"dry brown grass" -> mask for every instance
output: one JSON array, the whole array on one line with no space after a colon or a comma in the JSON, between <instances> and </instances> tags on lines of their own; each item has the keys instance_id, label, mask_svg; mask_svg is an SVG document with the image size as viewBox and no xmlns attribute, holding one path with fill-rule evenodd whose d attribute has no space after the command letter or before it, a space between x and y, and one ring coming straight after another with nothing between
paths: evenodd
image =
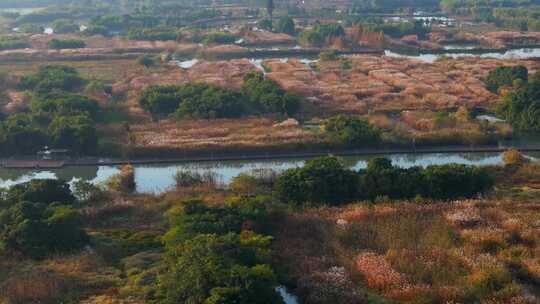
<instances>
[{"instance_id":1,"label":"dry brown grass","mask_svg":"<svg viewBox=\"0 0 540 304\"><path fill-rule=\"evenodd\" d=\"M69 279L58 275L53 272L37 268L32 269L26 269L26 271L17 275L13 275L2 283L1 289L1 297L11 304L50 303L54 303L66 293L70 289L74 287L73 282Z\"/></svg>"},{"instance_id":2,"label":"dry brown grass","mask_svg":"<svg viewBox=\"0 0 540 304\"><path fill-rule=\"evenodd\" d=\"M312 132L304 130L297 126L279 127L272 127L275 123L272 119L264 118L247 118L241 119L202 120L174 121L162 121L158 123L150 123L134 126L132 130L136 137L137 145L143 147L169 147L180 148L184 150L200 150L205 149L214 150L225 148L231 148L235 149L268 147L276 145L284 145L306 143L315 143L319 141Z\"/></svg>"},{"instance_id":3,"label":"dry brown grass","mask_svg":"<svg viewBox=\"0 0 540 304\"><path fill-rule=\"evenodd\" d=\"M359 274L366 286L382 295L399 303L423 303L429 299L439 303L465 303L478 301L482 303L536 303L539 299L524 293L521 283L532 284L533 288L539 287L540 261L540 209L534 204L503 199L489 200L466 200L443 205L421 205L410 203L379 204L375 206L355 205L339 209L328 208L310 211L301 216L297 215L284 222L283 232L276 235L279 256L289 258L287 266L292 268L293 278L300 280L309 273L333 266L344 266L352 275ZM313 241L313 248L296 238L301 230L316 237ZM319 244L319 253L314 255L315 243ZM286 244L301 244L289 249Z\"/></svg>"},{"instance_id":4,"label":"dry brown grass","mask_svg":"<svg viewBox=\"0 0 540 304\"><path fill-rule=\"evenodd\" d=\"M128 75L135 73L142 74L151 71L135 64L135 59L119 59L115 60L104 60L82 61L77 61L43 62L37 61L5 62L0 61L0 71L5 71L17 76L27 75L36 71L39 66L43 64L58 64L67 65L78 69L82 77L92 80L96 79L109 82L115 82L123 80ZM156 71L161 70L157 66Z\"/></svg>"}]
</instances>

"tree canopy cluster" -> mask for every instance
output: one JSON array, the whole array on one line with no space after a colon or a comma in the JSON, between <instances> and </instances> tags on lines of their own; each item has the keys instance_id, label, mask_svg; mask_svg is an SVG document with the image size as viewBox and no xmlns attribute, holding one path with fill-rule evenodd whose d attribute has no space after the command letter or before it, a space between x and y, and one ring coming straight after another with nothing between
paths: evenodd
<instances>
[{"instance_id":1,"label":"tree canopy cluster","mask_svg":"<svg viewBox=\"0 0 540 304\"><path fill-rule=\"evenodd\" d=\"M486 86L490 91L496 93L500 88L505 87L509 87L513 86L516 80L527 81L528 79L528 72L527 68L521 65L516 66L506 66L498 67L490 71L488 75L485 80Z\"/></svg>"},{"instance_id":2,"label":"tree canopy cluster","mask_svg":"<svg viewBox=\"0 0 540 304\"><path fill-rule=\"evenodd\" d=\"M52 28L55 34L60 34L75 33L80 31L80 26L73 21L69 19L56 19L52 24Z\"/></svg>"},{"instance_id":3,"label":"tree canopy cluster","mask_svg":"<svg viewBox=\"0 0 540 304\"><path fill-rule=\"evenodd\" d=\"M73 49L82 48L86 47L86 43L82 40L76 39L51 39L47 44L47 46L51 49Z\"/></svg>"},{"instance_id":4,"label":"tree canopy cluster","mask_svg":"<svg viewBox=\"0 0 540 304\"><path fill-rule=\"evenodd\" d=\"M268 262L271 237L255 233L258 227L253 224L264 222L266 212L263 201L258 199L233 201L223 206L210 207L198 199L185 202L180 210L172 211L171 220L171 228L164 237L167 271L159 278L158 295L162 303L237 303L241 304L264 303L284 303L275 289L277 285L276 275Z\"/></svg>"},{"instance_id":5,"label":"tree canopy cluster","mask_svg":"<svg viewBox=\"0 0 540 304\"><path fill-rule=\"evenodd\" d=\"M129 14L100 14L91 18L88 28L83 33L89 35L101 34L105 36L120 35L131 37L130 39L147 40L176 40L180 38L179 31L179 27L190 26L195 26L191 23L196 20L216 17L222 15L221 11L213 9L199 8L190 7L175 3L154 3L151 5L136 9Z\"/></svg>"},{"instance_id":6,"label":"tree canopy cluster","mask_svg":"<svg viewBox=\"0 0 540 304\"><path fill-rule=\"evenodd\" d=\"M299 36L299 39L301 43L313 46L321 46L325 43L329 42L330 39L339 37L343 37L345 34L344 28L338 24L317 24L313 29L307 30L302 31Z\"/></svg>"},{"instance_id":7,"label":"tree canopy cluster","mask_svg":"<svg viewBox=\"0 0 540 304\"><path fill-rule=\"evenodd\" d=\"M179 30L175 28L165 27L159 27L155 28L132 29L127 33L127 39L134 40L159 41L170 41L168 40L176 41L182 38L182 36Z\"/></svg>"},{"instance_id":8,"label":"tree canopy cluster","mask_svg":"<svg viewBox=\"0 0 540 304\"><path fill-rule=\"evenodd\" d=\"M538 31L540 28L540 22L538 18L540 14L540 9L537 5L538 3L532 0L521 0L517 1L503 0L490 0L486 1L474 0L440 0L440 8L447 12L459 15L470 16L477 22L489 22L494 24L499 27L522 31Z\"/></svg>"},{"instance_id":9,"label":"tree canopy cluster","mask_svg":"<svg viewBox=\"0 0 540 304\"><path fill-rule=\"evenodd\" d=\"M336 205L357 200L374 200L380 197L386 197L392 199L409 199L417 197L444 200L473 197L490 189L493 183L489 174L483 169L479 167L454 164L446 165L435 165L424 168L414 167L406 169L393 166L390 160L383 158L376 158L369 161L367 169L356 172L346 168L336 157L326 157L307 161L304 167L289 169L280 176L276 184L275 189L278 196L282 201L300 204L331 204Z\"/></svg>"},{"instance_id":10,"label":"tree canopy cluster","mask_svg":"<svg viewBox=\"0 0 540 304\"><path fill-rule=\"evenodd\" d=\"M373 144L381 141L381 133L379 129L365 120L354 117L350 117L343 115L338 115L327 120L323 126L325 133L329 136L330 140L337 141L342 144L350 146L356 146L364 144Z\"/></svg>"},{"instance_id":11,"label":"tree canopy cluster","mask_svg":"<svg viewBox=\"0 0 540 304\"><path fill-rule=\"evenodd\" d=\"M514 127L521 130L540 131L540 74L538 71L528 79L523 80L519 77L519 81L514 81L514 85L511 91L504 95L502 103L498 109L498 114L508 121L511 122Z\"/></svg>"},{"instance_id":12,"label":"tree canopy cluster","mask_svg":"<svg viewBox=\"0 0 540 304\"><path fill-rule=\"evenodd\" d=\"M246 75L242 90L237 92L213 85L205 84L190 84L182 86L151 86L145 89L139 96L140 105L155 115L166 115L174 113L178 117L213 118L223 118L236 117L246 114L269 113L280 113L292 115L300 108L300 98L283 90L275 81L265 78L261 72L251 72Z\"/></svg>"},{"instance_id":13,"label":"tree canopy cluster","mask_svg":"<svg viewBox=\"0 0 540 304\"><path fill-rule=\"evenodd\" d=\"M42 258L51 254L67 252L81 248L88 242L88 237L82 226L77 211L71 206L75 201L68 184L62 181L54 180L32 180L32 181L13 186L8 190L4 190L0 213L0 250L12 254L19 254L33 258Z\"/></svg>"},{"instance_id":14,"label":"tree canopy cluster","mask_svg":"<svg viewBox=\"0 0 540 304\"><path fill-rule=\"evenodd\" d=\"M214 44L230 44L234 43L237 38L232 34L231 33L221 32L212 32L205 35L202 41L205 45Z\"/></svg>"},{"instance_id":15,"label":"tree canopy cluster","mask_svg":"<svg viewBox=\"0 0 540 304\"><path fill-rule=\"evenodd\" d=\"M18 36L0 36L0 50L4 50L17 49L27 48L31 46L29 41L27 38Z\"/></svg>"},{"instance_id":16,"label":"tree canopy cluster","mask_svg":"<svg viewBox=\"0 0 540 304\"><path fill-rule=\"evenodd\" d=\"M297 35L296 34L296 30L294 20L290 17L286 16L278 20L274 28L275 31L280 33L284 33L293 36Z\"/></svg>"},{"instance_id":17,"label":"tree canopy cluster","mask_svg":"<svg viewBox=\"0 0 540 304\"><path fill-rule=\"evenodd\" d=\"M97 102L85 96L70 92L81 87L84 82L75 69L66 66L50 65L42 65L36 73L23 78L19 84L21 88L28 89L33 92L29 111L10 115L0 125L2 152L7 153L19 153L24 154L33 153L46 145L57 148L67 148L75 152L86 153L91 153L97 149L97 135L94 125L98 110Z\"/></svg>"}]
</instances>

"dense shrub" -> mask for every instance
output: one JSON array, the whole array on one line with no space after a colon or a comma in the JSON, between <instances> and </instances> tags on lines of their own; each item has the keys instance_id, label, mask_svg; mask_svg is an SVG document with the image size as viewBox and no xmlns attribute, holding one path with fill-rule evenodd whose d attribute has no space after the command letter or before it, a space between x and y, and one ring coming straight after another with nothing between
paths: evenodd
<instances>
[{"instance_id":1,"label":"dense shrub","mask_svg":"<svg viewBox=\"0 0 540 304\"><path fill-rule=\"evenodd\" d=\"M266 216L266 211L262 202L254 200L250 200L232 203L221 206L208 206L203 202L196 199L183 202L181 210L173 210L170 216L171 223L174 227L164 237L166 244L176 243L193 237L199 234L215 234L222 235L230 233L240 233L246 221L256 222L263 221Z\"/></svg>"},{"instance_id":2,"label":"dense shrub","mask_svg":"<svg viewBox=\"0 0 540 304\"><path fill-rule=\"evenodd\" d=\"M9 116L6 120L2 122L1 127L3 135L0 139L0 148L3 153L16 153L25 154L34 153L44 146L48 140L47 136L44 131L37 125L29 114L15 114Z\"/></svg>"},{"instance_id":3,"label":"dense shrub","mask_svg":"<svg viewBox=\"0 0 540 304\"><path fill-rule=\"evenodd\" d=\"M186 171L180 170L174 175L175 185L177 189L187 188L192 187L205 186L216 187L219 182L217 174L213 172L209 172L201 173L194 171Z\"/></svg>"},{"instance_id":4,"label":"dense shrub","mask_svg":"<svg viewBox=\"0 0 540 304\"><path fill-rule=\"evenodd\" d=\"M337 140L341 143L352 146L358 146L364 144L371 144L379 142L381 139L381 132L374 126L368 122L359 118L349 117L342 115L338 115L327 120L324 125L324 130L333 140Z\"/></svg>"},{"instance_id":5,"label":"dense shrub","mask_svg":"<svg viewBox=\"0 0 540 304\"><path fill-rule=\"evenodd\" d=\"M196 94L185 95L183 89L181 93L184 97L175 113L177 117L210 118L222 118L237 117L241 116L244 112L243 96L239 93L227 89L212 85L204 85L204 89L201 91L197 89L191 91Z\"/></svg>"},{"instance_id":6,"label":"dense shrub","mask_svg":"<svg viewBox=\"0 0 540 304\"><path fill-rule=\"evenodd\" d=\"M32 98L31 107L32 112L36 115L46 114L45 119L53 119L55 115L67 116L72 115L86 115L92 118L96 118L99 109L96 101L83 95L69 93L57 91L54 91L49 93L36 95Z\"/></svg>"},{"instance_id":7,"label":"dense shrub","mask_svg":"<svg viewBox=\"0 0 540 304\"><path fill-rule=\"evenodd\" d=\"M3 209L0 213L0 249L5 252L22 254L34 258L40 258L53 253L75 250L87 243L88 238L81 226L78 213L68 205L74 202L75 198L71 192L68 184L62 181L48 179L46 180L33 180L29 182L13 186L7 191Z\"/></svg>"},{"instance_id":8,"label":"dense shrub","mask_svg":"<svg viewBox=\"0 0 540 304\"><path fill-rule=\"evenodd\" d=\"M425 38L425 37L429 31L429 27L425 26L424 22L420 20L417 20L413 22L387 23L376 26L373 30L378 32L381 31L385 34L392 37L396 38L400 38L407 35L416 35L420 38Z\"/></svg>"},{"instance_id":9,"label":"dense shrub","mask_svg":"<svg viewBox=\"0 0 540 304\"><path fill-rule=\"evenodd\" d=\"M84 82L76 70L70 67L57 65L42 65L35 74L23 77L19 85L22 89L34 90L30 109L32 113L12 115L0 124L4 137L0 139L2 143L3 152L12 153L34 153L45 145L60 148L66 148L78 153L91 153L97 150L97 133L95 129L94 120L97 116L98 108L97 102L85 96L71 93L65 91L79 89Z\"/></svg>"},{"instance_id":10,"label":"dense shrub","mask_svg":"<svg viewBox=\"0 0 540 304\"><path fill-rule=\"evenodd\" d=\"M155 63L155 59L151 56L145 54L138 57L136 61L137 63L138 64L145 67L149 67L154 65Z\"/></svg>"},{"instance_id":11,"label":"dense shrub","mask_svg":"<svg viewBox=\"0 0 540 304\"><path fill-rule=\"evenodd\" d=\"M265 218L265 208L256 201L243 201L220 207L209 207L199 200L185 202L182 210L178 210L171 215L171 228L164 238L168 269L159 279L158 295L161 303L283 303L275 288L277 284L276 277L271 267L267 262L271 237L256 234L246 223L250 220ZM199 282L195 286L192 282Z\"/></svg>"},{"instance_id":12,"label":"dense shrub","mask_svg":"<svg viewBox=\"0 0 540 304\"><path fill-rule=\"evenodd\" d=\"M439 165L434 165L424 168L414 167L407 169L392 166L389 160L382 158L375 158L369 162L367 169L360 172L360 197L373 200L378 197L387 197L395 199L405 199L420 196L427 198L446 200L450 199L471 197L484 192L491 188L493 181L491 177L484 169L474 166L461 165L457 164Z\"/></svg>"},{"instance_id":13,"label":"dense shrub","mask_svg":"<svg viewBox=\"0 0 540 304\"><path fill-rule=\"evenodd\" d=\"M514 89L504 96L502 104L499 106L498 113L511 123L516 128L522 130L540 130L540 73L535 73L528 82L521 81L517 83Z\"/></svg>"},{"instance_id":14,"label":"dense shrub","mask_svg":"<svg viewBox=\"0 0 540 304\"><path fill-rule=\"evenodd\" d=\"M300 105L300 99L295 95L286 92L281 88L273 80L265 79L262 73L252 72L245 75L245 82L241 92L237 92L213 85L205 84L190 84L182 86L149 86L139 95L139 104L154 115L166 115L175 112L176 117L213 118L221 118L236 117L250 113L256 114L261 113L282 113L291 115L297 112Z\"/></svg>"},{"instance_id":15,"label":"dense shrub","mask_svg":"<svg viewBox=\"0 0 540 304\"><path fill-rule=\"evenodd\" d=\"M305 167L286 170L278 179L275 190L281 201L297 203L340 204L358 199L365 199L374 200L380 197L385 197L393 199L411 199L419 196L432 199L445 200L472 197L485 192L493 186L493 180L486 170L475 166L471 166L454 164L429 166L425 168L415 167L406 169L393 166L390 160L383 158L377 158L370 160L366 169L359 172L354 172L345 168L336 158L326 157L306 162Z\"/></svg>"},{"instance_id":16,"label":"dense shrub","mask_svg":"<svg viewBox=\"0 0 540 304\"><path fill-rule=\"evenodd\" d=\"M318 32L311 30L307 30L302 32L301 32L299 36L299 41L304 44L306 45L315 46L319 47L323 45L325 41L325 38Z\"/></svg>"},{"instance_id":17,"label":"dense shrub","mask_svg":"<svg viewBox=\"0 0 540 304\"><path fill-rule=\"evenodd\" d=\"M281 113L289 115L294 115L299 110L300 104L300 98L294 94L284 91L274 80L264 77L263 73L254 71L247 74L244 78L244 84L242 89L250 104L258 113Z\"/></svg>"},{"instance_id":18,"label":"dense shrub","mask_svg":"<svg viewBox=\"0 0 540 304\"><path fill-rule=\"evenodd\" d=\"M9 188L6 199L8 203L13 203L21 201L24 201L36 203L42 203L48 205L54 203L71 204L75 202L75 198L71 192L69 184L61 180L49 179L35 179L28 182L18 184Z\"/></svg>"},{"instance_id":19,"label":"dense shrub","mask_svg":"<svg viewBox=\"0 0 540 304\"><path fill-rule=\"evenodd\" d=\"M333 38L345 36L345 32L342 26L338 24L317 24L314 28L310 30L306 30L300 33L299 40L304 44L315 46L322 46L323 43L328 42Z\"/></svg>"},{"instance_id":20,"label":"dense shrub","mask_svg":"<svg viewBox=\"0 0 540 304\"><path fill-rule=\"evenodd\" d=\"M295 24L293 19L289 17L284 17L279 20L278 21L275 27L275 31L279 32L280 33L284 33L293 36L296 34Z\"/></svg>"},{"instance_id":21,"label":"dense shrub","mask_svg":"<svg viewBox=\"0 0 540 304\"><path fill-rule=\"evenodd\" d=\"M93 122L88 116L83 114L84 115L62 116L56 116L49 125L48 130L48 135L50 136L53 146L59 148L66 148L70 149L74 152L85 153L90 154L96 151L98 139L95 127L94 127Z\"/></svg>"},{"instance_id":22,"label":"dense shrub","mask_svg":"<svg viewBox=\"0 0 540 304\"><path fill-rule=\"evenodd\" d=\"M156 85L147 87L139 96L139 104L148 111L154 114L169 114L174 112L180 104L182 95L181 91L193 91L193 94L202 91L202 87L195 85L190 85L192 86L182 88L177 86L169 85L158 86Z\"/></svg>"},{"instance_id":23,"label":"dense shrub","mask_svg":"<svg viewBox=\"0 0 540 304\"><path fill-rule=\"evenodd\" d=\"M59 20L55 20L52 24L52 28L55 34L62 34L73 33L78 32L80 29L79 25L75 24L72 20L64 19L57 19Z\"/></svg>"},{"instance_id":24,"label":"dense shrub","mask_svg":"<svg viewBox=\"0 0 540 304\"><path fill-rule=\"evenodd\" d=\"M30 43L27 39L23 37L11 36L4 36L0 37L0 50L19 49L32 47Z\"/></svg>"},{"instance_id":25,"label":"dense shrub","mask_svg":"<svg viewBox=\"0 0 540 304\"><path fill-rule=\"evenodd\" d=\"M332 157L324 157L307 161L304 167L290 169L284 172L279 178L276 185L276 192L281 201L299 204L304 203L327 204L339 204L352 201L357 197L358 183L358 174L345 168L343 164L336 158Z\"/></svg>"},{"instance_id":26,"label":"dense shrub","mask_svg":"<svg viewBox=\"0 0 540 304\"><path fill-rule=\"evenodd\" d=\"M107 180L106 184L109 190L122 193L131 193L136 190L135 171L134 167L130 165L125 165L121 168L120 172L112 176Z\"/></svg>"},{"instance_id":27,"label":"dense shrub","mask_svg":"<svg viewBox=\"0 0 540 304\"><path fill-rule=\"evenodd\" d=\"M149 29L133 29L128 32L128 39L133 40L161 41L166 41L170 40L177 41L182 37L180 32L175 28L153 28Z\"/></svg>"},{"instance_id":28,"label":"dense shrub","mask_svg":"<svg viewBox=\"0 0 540 304\"><path fill-rule=\"evenodd\" d=\"M30 23L26 23L19 26L19 31L23 33L36 34L41 34L44 32L44 28L42 26L35 24Z\"/></svg>"},{"instance_id":29,"label":"dense shrub","mask_svg":"<svg viewBox=\"0 0 540 304\"><path fill-rule=\"evenodd\" d=\"M73 49L82 48L86 47L86 43L82 40L72 39L58 40L60 39L51 39L47 44L48 47L52 49Z\"/></svg>"},{"instance_id":30,"label":"dense shrub","mask_svg":"<svg viewBox=\"0 0 540 304\"><path fill-rule=\"evenodd\" d=\"M283 303L280 297L274 289L276 285L276 277L270 266L264 264L257 251L266 250L269 238L263 238L255 236L247 238L234 234L229 234L221 236L202 234L175 246L171 254L168 272L160 281L160 289L163 300L161 303L218 303L260 304ZM195 286L193 282L199 282Z\"/></svg>"},{"instance_id":31,"label":"dense shrub","mask_svg":"<svg viewBox=\"0 0 540 304\"><path fill-rule=\"evenodd\" d=\"M80 248L87 243L88 238L81 226L77 212L70 207L55 204L49 205L22 201L15 204L9 208L0 212L0 248L9 253L19 253L34 258L40 258L53 253L70 251Z\"/></svg>"},{"instance_id":32,"label":"dense shrub","mask_svg":"<svg viewBox=\"0 0 540 304\"><path fill-rule=\"evenodd\" d=\"M56 89L59 90L70 91L79 87L83 84L83 80L79 75L76 69L67 66L47 64L45 65L41 65L36 73L22 78L19 86L23 89L33 89L40 93L46 93Z\"/></svg>"},{"instance_id":33,"label":"dense shrub","mask_svg":"<svg viewBox=\"0 0 540 304\"><path fill-rule=\"evenodd\" d=\"M489 90L493 92L497 92L499 88L504 87L509 87L513 85L515 80L521 80L525 82L528 80L528 71L526 67L519 65L521 66L515 66L509 67L505 66L496 68L490 71L485 81L486 85Z\"/></svg>"},{"instance_id":34,"label":"dense shrub","mask_svg":"<svg viewBox=\"0 0 540 304\"><path fill-rule=\"evenodd\" d=\"M203 40L203 43L207 45L210 44L231 44L235 42L236 38L235 36L229 33L219 32L213 32L215 33L210 33L205 36Z\"/></svg>"}]
</instances>

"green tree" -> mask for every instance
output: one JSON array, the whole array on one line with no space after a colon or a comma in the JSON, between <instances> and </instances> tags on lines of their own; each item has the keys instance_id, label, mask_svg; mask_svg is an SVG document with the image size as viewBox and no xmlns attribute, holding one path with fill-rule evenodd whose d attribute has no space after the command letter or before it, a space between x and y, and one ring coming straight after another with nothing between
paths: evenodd
<instances>
[{"instance_id":1,"label":"green tree","mask_svg":"<svg viewBox=\"0 0 540 304\"><path fill-rule=\"evenodd\" d=\"M0 249L6 253L17 253L25 255L32 258L41 258L53 253L73 251L82 247L88 242L88 236L82 228L79 218L78 213L70 207L55 204L49 205L22 201L15 204L9 208L0 212Z\"/></svg>"},{"instance_id":2,"label":"green tree","mask_svg":"<svg viewBox=\"0 0 540 304\"><path fill-rule=\"evenodd\" d=\"M264 77L263 73L255 71L247 73L244 77L244 84L242 88L243 93L247 98L252 108L259 112L266 113L270 113L275 112L290 115L294 115L299 110L301 101L299 97L291 93L284 91L274 80Z\"/></svg>"},{"instance_id":3,"label":"green tree","mask_svg":"<svg viewBox=\"0 0 540 304\"><path fill-rule=\"evenodd\" d=\"M5 152L27 154L38 152L47 142L47 136L33 121L32 117L27 114L13 114L15 115L10 115L2 125L5 141L1 148Z\"/></svg>"},{"instance_id":4,"label":"green tree","mask_svg":"<svg viewBox=\"0 0 540 304\"><path fill-rule=\"evenodd\" d=\"M155 59L148 55L143 55L137 58L137 64L138 64L147 68L154 65L155 63Z\"/></svg>"},{"instance_id":5,"label":"green tree","mask_svg":"<svg viewBox=\"0 0 540 304\"><path fill-rule=\"evenodd\" d=\"M342 143L347 145L354 146L377 143L381 141L381 132L375 126L364 120L353 117L350 117L342 115L338 115L327 120L324 125L324 131L332 138L338 139Z\"/></svg>"},{"instance_id":6,"label":"green tree","mask_svg":"<svg viewBox=\"0 0 540 304\"><path fill-rule=\"evenodd\" d=\"M279 178L276 184L276 192L281 201L299 204L305 203L326 204L333 204L337 205L352 201L357 198L358 180L358 174L344 167L342 163L335 157L323 157L307 161L304 167L290 169L284 172Z\"/></svg>"},{"instance_id":7,"label":"green tree","mask_svg":"<svg viewBox=\"0 0 540 304\"><path fill-rule=\"evenodd\" d=\"M19 31L24 33L35 34L41 34L44 32L44 28L42 26L35 24L30 23L26 23L19 26Z\"/></svg>"},{"instance_id":8,"label":"green tree","mask_svg":"<svg viewBox=\"0 0 540 304\"><path fill-rule=\"evenodd\" d=\"M69 93L57 91L36 95L32 98L31 109L34 115L46 114L46 119L51 120L56 115L66 116L79 115L86 115L92 119L96 118L99 109L97 101L94 100L83 95Z\"/></svg>"},{"instance_id":9,"label":"green tree","mask_svg":"<svg viewBox=\"0 0 540 304\"><path fill-rule=\"evenodd\" d=\"M526 67L520 65L509 67L505 66L496 68L490 71L485 81L486 85L489 90L493 92L497 92L499 88L504 87L512 86L517 79L527 82L528 78L528 71Z\"/></svg>"},{"instance_id":10,"label":"green tree","mask_svg":"<svg viewBox=\"0 0 540 304\"><path fill-rule=\"evenodd\" d=\"M55 34L61 34L74 33L79 31L80 27L71 20L65 19L56 19L52 24L52 28Z\"/></svg>"},{"instance_id":11,"label":"green tree","mask_svg":"<svg viewBox=\"0 0 540 304\"><path fill-rule=\"evenodd\" d=\"M536 72L528 82L519 81L519 85L515 83L514 89L504 96L502 104L498 107L498 113L511 123L516 129L525 130L531 130L536 131L540 130L540 73Z\"/></svg>"},{"instance_id":12,"label":"green tree","mask_svg":"<svg viewBox=\"0 0 540 304\"><path fill-rule=\"evenodd\" d=\"M160 280L160 289L164 303L227 303L232 299L244 304L257 303L282 303L280 296L275 292L276 278L271 268L262 261L257 252L261 249L268 246L269 238L249 239L243 239L235 234L228 234L221 236L202 234L176 245L168 250L169 270Z\"/></svg>"},{"instance_id":13,"label":"green tree","mask_svg":"<svg viewBox=\"0 0 540 304\"><path fill-rule=\"evenodd\" d=\"M70 186L65 181L53 179L33 179L31 181L15 185L10 188L7 193L7 201L13 203L23 201L46 204L47 205L54 203L70 204L74 203L75 199L70 189Z\"/></svg>"},{"instance_id":14,"label":"green tree","mask_svg":"<svg viewBox=\"0 0 540 304\"><path fill-rule=\"evenodd\" d=\"M71 67L60 65L44 64L46 65L41 65L36 73L22 78L19 85L21 89L32 89L39 93L47 93L53 90L57 90L70 91L80 87L84 82L77 71L77 70Z\"/></svg>"},{"instance_id":15,"label":"green tree","mask_svg":"<svg viewBox=\"0 0 540 304\"><path fill-rule=\"evenodd\" d=\"M56 116L49 125L49 134L55 147L64 148L69 148L76 152L92 153L92 152L96 151L98 139L96 130L91 119L86 115L75 115L73 116Z\"/></svg>"},{"instance_id":16,"label":"green tree","mask_svg":"<svg viewBox=\"0 0 540 304\"><path fill-rule=\"evenodd\" d=\"M293 19L287 16L280 19L277 23L275 29L278 32L287 34L293 36L296 34L295 24Z\"/></svg>"},{"instance_id":17,"label":"green tree","mask_svg":"<svg viewBox=\"0 0 540 304\"><path fill-rule=\"evenodd\" d=\"M63 40L57 39L51 39L47 44L47 46L51 49L73 49L82 48L86 47L86 43L82 40L74 39L67 39Z\"/></svg>"},{"instance_id":18,"label":"green tree","mask_svg":"<svg viewBox=\"0 0 540 304\"><path fill-rule=\"evenodd\" d=\"M145 89L140 95L138 100L140 105L144 108L149 111L153 114L169 114L174 112L179 106L181 101L180 88L176 86L168 85L166 86L150 86Z\"/></svg>"},{"instance_id":19,"label":"green tree","mask_svg":"<svg viewBox=\"0 0 540 304\"><path fill-rule=\"evenodd\" d=\"M244 113L243 98L241 94L219 87L211 85L208 85L199 96L191 96L184 99L180 104L176 112L177 117L188 117L212 119L217 118L224 118L239 117Z\"/></svg>"},{"instance_id":20,"label":"green tree","mask_svg":"<svg viewBox=\"0 0 540 304\"><path fill-rule=\"evenodd\" d=\"M161 303L199 303L203 304L214 303L258 303L283 304L282 300L275 290L277 284L276 277L272 269L266 262L269 258L271 237L257 234L250 229L255 228L252 223L259 223L266 218L265 208L258 199L229 202L221 206L207 206L201 200L186 201L181 208L172 210L169 214L172 228L164 236L167 264L167 270L159 279L158 297Z\"/></svg>"}]
</instances>

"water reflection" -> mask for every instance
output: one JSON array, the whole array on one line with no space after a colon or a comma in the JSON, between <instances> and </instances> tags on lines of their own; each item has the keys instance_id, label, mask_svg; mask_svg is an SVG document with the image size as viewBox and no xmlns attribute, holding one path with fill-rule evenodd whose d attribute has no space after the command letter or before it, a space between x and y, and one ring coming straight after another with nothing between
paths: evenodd
<instances>
[{"instance_id":1,"label":"water reflection","mask_svg":"<svg viewBox=\"0 0 540 304\"><path fill-rule=\"evenodd\" d=\"M174 185L174 175L179 170L190 170L202 173L210 171L215 172L224 184L229 183L233 178L241 173L246 173L262 169L271 169L279 172L287 169L301 166L305 163L305 159L281 159L277 160L216 161L210 162L187 163L152 165L135 165L135 177L137 185L137 191L143 193L159 193L165 191ZM69 181L74 181L80 179L88 180L94 183L103 183L110 177L119 172L119 168L115 166L81 166L79 167L68 167L57 170L34 170L0 169L0 187L7 187L36 178L59 178ZM455 163L484 166L502 164L502 158L501 153L433 153L431 154L398 154L386 155L395 165L405 168L416 166L426 166L440 164ZM343 158L345 165L356 170L365 168L369 159L374 156L352 156ZM526 153L532 157L539 157L540 153Z\"/></svg>"},{"instance_id":2,"label":"water reflection","mask_svg":"<svg viewBox=\"0 0 540 304\"><path fill-rule=\"evenodd\" d=\"M466 52L469 50L464 48L462 53L431 54L407 55L397 53L387 50L384 51L385 56L394 57L407 58L420 60L428 63L432 63L436 61L440 56L444 56L453 58L466 57L470 57L477 56L481 58L511 59L524 59L535 58L540 57L540 48L533 48L511 49L501 53L493 52L482 53Z\"/></svg>"}]
</instances>

